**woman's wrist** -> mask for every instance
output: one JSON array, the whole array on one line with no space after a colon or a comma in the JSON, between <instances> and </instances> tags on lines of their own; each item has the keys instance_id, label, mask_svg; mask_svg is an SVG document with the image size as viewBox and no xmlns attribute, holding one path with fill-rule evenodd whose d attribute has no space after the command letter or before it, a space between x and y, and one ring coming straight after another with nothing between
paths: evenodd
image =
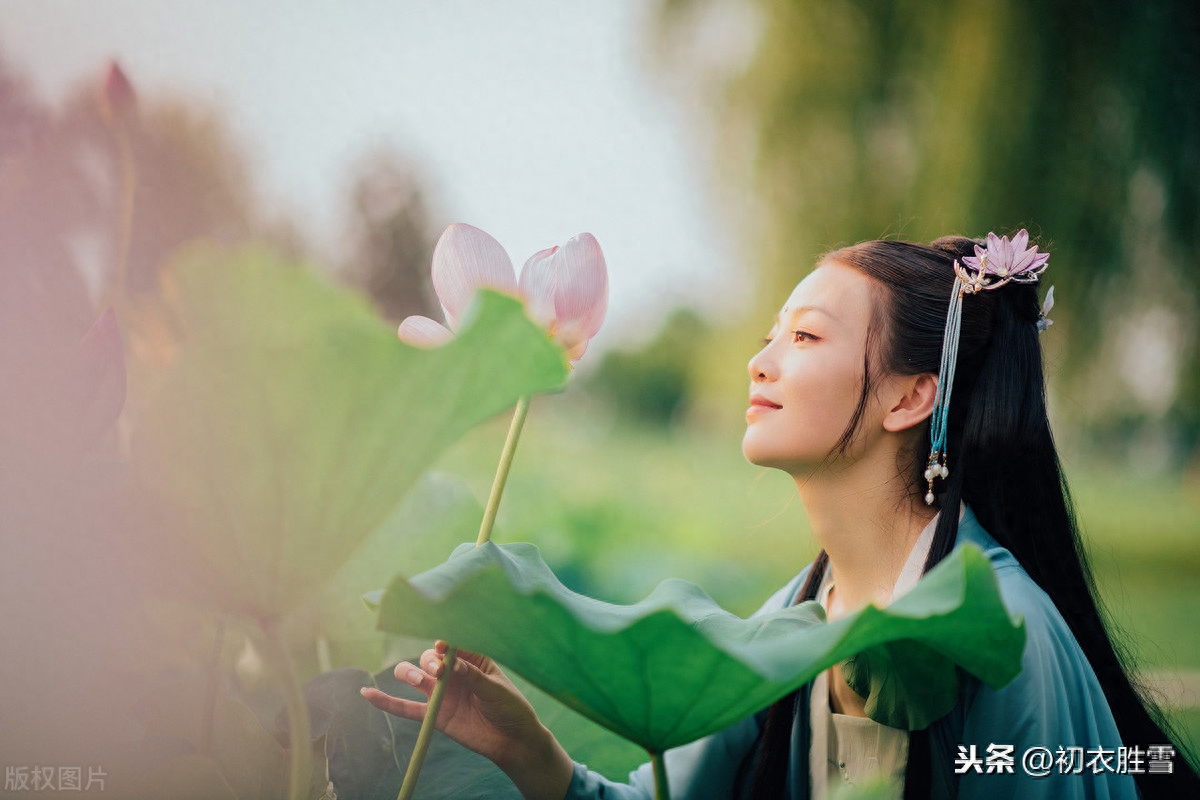
<instances>
[{"instance_id":1,"label":"woman's wrist","mask_svg":"<svg viewBox=\"0 0 1200 800\"><path fill-rule=\"evenodd\" d=\"M508 775L526 800L563 800L570 785L574 772L574 762L551 732L542 725L538 734L525 740L503 758L496 760L497 765Z\"/></svg>"}]
</instances>

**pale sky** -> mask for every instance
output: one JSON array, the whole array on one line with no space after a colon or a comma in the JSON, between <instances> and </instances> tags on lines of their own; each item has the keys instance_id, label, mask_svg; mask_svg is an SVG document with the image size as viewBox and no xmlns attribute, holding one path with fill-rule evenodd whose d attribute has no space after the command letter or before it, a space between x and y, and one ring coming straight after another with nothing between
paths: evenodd
<instances>
[{"instance_id":1,"label":"pale sky","mask_svg":"<svg viewBox=\"0 0 1200 800\"><path fill-rule=\"evenodd\" d=\"M447 214L490 232L504 245L518 268L531 253L586 230L594 233L606 253L611 281L610 318L595 345L640 338L673 304L688 302L715 312L732 309L744 272L731 243L734 236L712 210L707 154L689 130L694 125L657 77L644 45L648 3L631 0L580 2L411 2L364 0L357 2L145 0L5 0L0 3L0 52L45 98L56 101L79 81L98 79L109 58L117 58L141 94L169 93L197 97L223 110L248 154L269 202L289 208L329 247L340 227L347 167L374 143L389 142L421 162Z\"/></svg>"}]
</instances>

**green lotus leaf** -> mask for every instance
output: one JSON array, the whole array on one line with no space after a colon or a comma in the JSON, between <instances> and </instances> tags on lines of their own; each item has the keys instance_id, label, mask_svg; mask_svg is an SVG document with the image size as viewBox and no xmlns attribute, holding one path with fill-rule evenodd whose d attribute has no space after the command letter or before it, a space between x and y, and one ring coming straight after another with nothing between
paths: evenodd
<instances>
[{"instance_id":1,"label":"green lotus leaf","mask_svg":"<svg viewBox=\"0 0 1200 800\"><path fill-rule=\"evenodd\" d=\"M686 744L751 715L815 677L821 671L862 652L886 645L893 656L913 646L924 660L935 652L948 669L958 666L996 688L1019 674L1025 636L1024 625L1007 614L989 560L973 545L960 545L908 593L883 610L870 606L830 624L818 604L810 602L744 620L723 610L697 586L677 579L663 582L645 600L630 606L613 605L573 593L559 582L532 544L460 546L446 563L409 580L397 576L384 591L363 597L378 606L378 629L401 634L445 639L458 646L490 656L564 704L653 753ZM922 702L949 709L958 689L952 682L931 693L921 690Z\"/></svg>"},{"instance_id":2,"label":"green lotus leaf","mask_svg":"<svg viewBox=\"0 0 1200 800\"><path fill-rule=\"evenodd\" d=\"M378 319L365 300L320 278L315 272L253 249L230 255L204 247L184 258L173 273L178 301L172 312L184 334L177 354L164 376L146 386L146 405L136 424L133 459L144 533L130 557L140 557L161 580L193 600L256 618L280 616L318 588L393 510L416 479L442 451L473 426L512 405L520 396L560 388L568 373L565 355L525 314L519 301L493 292L481 292L452 342L430 351L400 343L393 327Z\"/></svg>"}]
</instances>

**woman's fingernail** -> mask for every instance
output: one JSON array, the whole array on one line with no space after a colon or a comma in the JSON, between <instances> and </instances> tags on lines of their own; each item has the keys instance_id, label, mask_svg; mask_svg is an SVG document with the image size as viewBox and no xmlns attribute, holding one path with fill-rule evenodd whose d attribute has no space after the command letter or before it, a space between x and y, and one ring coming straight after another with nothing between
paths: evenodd
<instances>
[{"instance_id":1,"label":"woman's fingernail","mask_svg":"<svg viewBox=\"0 0 1200 800\"><path fill-rule=\"evenodd\" d=\"M411 685L418 686L422 683L422 675L418 670L414 669L408 671L406 678Z\"/></svg>"},{"instance_id":2,"label":"woman's fingernail","mask_svg":"<svg viewBox=\"0 0 1200 800\"><path fill-rule=\"evenodd\" d=\"M367 687L361 687L360 690L360 694L364 696L366 696L367 692Z\"/></svg>"}]
</instances>

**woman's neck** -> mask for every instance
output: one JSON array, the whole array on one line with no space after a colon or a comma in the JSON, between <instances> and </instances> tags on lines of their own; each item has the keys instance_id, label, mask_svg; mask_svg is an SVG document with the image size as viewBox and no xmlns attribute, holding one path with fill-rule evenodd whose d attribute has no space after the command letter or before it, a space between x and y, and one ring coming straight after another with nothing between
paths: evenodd
<instances>
[{"instance_id":1,"label":"woman's neck","mask_svg":"<svg viewBox=\"0 0 1200 800\"><path fill-rule=\"evenodd\" d=\"M795 479L816 539L828 555L836 592L831 618L856 610L870 601L881 607L890 601L893 589L907 559L921 532L934 517L935 510L914 504L902 478L892 470L891 476L860 461L849 470L835 476L824 473Z\"/></svg>"}]
</instances>

